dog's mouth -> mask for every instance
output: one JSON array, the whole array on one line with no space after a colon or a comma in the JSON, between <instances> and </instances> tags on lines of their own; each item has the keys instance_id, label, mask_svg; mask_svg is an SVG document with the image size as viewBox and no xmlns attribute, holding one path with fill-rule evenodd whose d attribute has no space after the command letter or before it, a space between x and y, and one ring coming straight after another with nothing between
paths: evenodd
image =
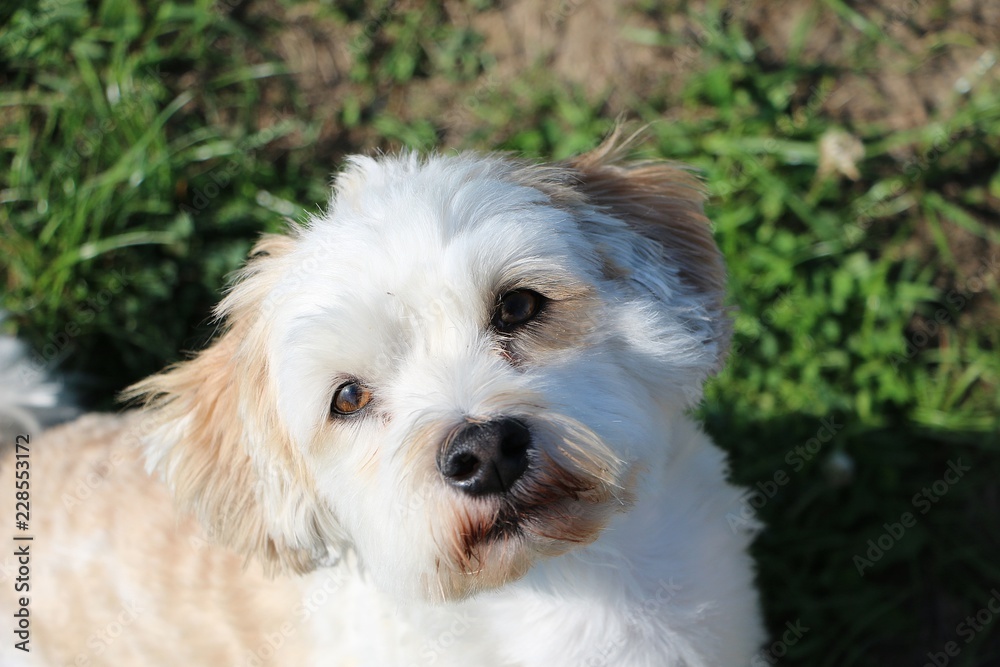
<instances>
[{"instance_id":1,"label":"dog's mouth","mask_svg":"<svg viewBox=\"0 0 1000 667\"><path fill-rule=\"evenodd\" d=\"M438 483L446 485L445 503L435 514L445 520L434 522L438 549L433 574L423 583L429 596L436 599L458 599L477 592L500 587L523 576L539 557L557 556L596 540L613 515L630 506L634 468L618 458L612 449L594 432L578 421L554 411L540 411L515 417L530 429L531 439L527 465L515 482L486 492L470 493L437 469Z\"/></svg>"},{"instance_id":2,"label":"dog's mouth","mask_svg":"<svg viewBox=\"0 0 1000 667\"><path fill-rule=\"evenodd\" d=\"M506 494L477 500L466 507L458 527L451 559L461 574L489 580L502 571L514 569L503 578L515 578L520 575L516 571L533 555L557 555L596 539L612 515L628 506L628 493L607 474L595 474L571 467L544 453L537 453L526 473Z\"/></svg>"},{"instance_id":3,"label":"dog's mouth","mask_svg":"<svg viewBox=\"0 0 1000 667\"><path fill-rule=\"evenodd\" d=\"M525 524L531 520L530 514L526 511L518 508L509 503L503 503L490 520L470 521L470 530L463 532L461 542L462 555L460 562L471 564L478 561L477 553L485 545L491 545L513 540L522 540L525 535ZM475 573L468 568L464 568L469 574Z\"/></svg>"}]
</instances>

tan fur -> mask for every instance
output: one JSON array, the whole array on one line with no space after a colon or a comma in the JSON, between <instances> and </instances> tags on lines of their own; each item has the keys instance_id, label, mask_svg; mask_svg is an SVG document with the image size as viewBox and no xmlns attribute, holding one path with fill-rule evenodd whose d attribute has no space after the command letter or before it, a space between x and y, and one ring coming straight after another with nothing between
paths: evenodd
<instances>
[{"instance_id":1,"label":"tan fur","mask_svg":"<svg viewBox=\"0 0 1000 667\"><path fill-rule=\"evenodd\" d=\"M546 303L543 310L537 318L523 327L509 341L505 348L512 362L518 364L539 362L550 355L564 351L586 348L594 331L600 324L602 303L595 293L585 290L567 291L567 296L557 297Z\"/></svg>"},{"instance_id":2,"label":"tan fur","mask_svg":"<svg viewBox=\"0 0 1000 667\"><path fill-rule=\"evenodd\" d=\"M726 274L723 258L714 240L710 222L704 213L705 190L700 180L687 168L661 161L625 161L636 135L625 137L619 126L601 145L589 152L558 165L520 165L511 177L520 184L536 188L549 196L553 204L564 207L577 214L589 206L609 213L643 236L656 242L663 248L665 264L677 267L680 278L700 296L709 311L715 315L715 338L719 350L717 366L721 367L728 350L731 330L724 306ZM629 271L609 257L602 257L603 267L608 279L628 277Z\"/></svg>"},{"instance_id":3,"label":"tan fur","mask_svg":"<svg viewBox=\"0 0 1000 667\"><path fill-rule=\"evenodd\" d=\"M260 648L267 635L294 621L299 592L286 581L272 582L256 564L245 568L241 556L215 545L192 515L179 515L165 486L144 473L138 442L148 428L139 414L125 416L91 415L30 440L30 530L20 534L32 535L30 573L31 650L17 664L111 666L161 664L245 665L247 652ZM17 570L9 537L0 561L0 607L9 626L16 599L12 579ZM281 664L305 664L304 630L298 624L281 649ZM0 462L0 488L14 490L14 447L5 446ZM4 525L13 528L13 492L9 501L0 505ZM4 643L14 641L8 627ZM277 664L263 659L261 665Z\"/></svg>"},{"instance_id":4,"label":"tan fur","mask_svg":"<svg viewBox=\"0 0 1000 667\"><path fill-rule=\"evenodd\" d=\"M725 289L726 276L723 260L712 234L711 224L703 210L705 195L704 186L687 168L660 161L623 163L631 140L622 138L619 129L596 149L571 160L567 163L580 174L580 187L590 202L608 210L643 234L659 242L669 253L669 258L680 263L681 276L702 293L713 298L713 306L720 308Z\"/></svg>"},{"instance_id":5,"label":"tan fur","mask_svg":"<svg viewBox=\"0 0 1000 667\"><path fill-rule=\"evenodd\" d=\"M252 259L217 312L225 321L225 333L210 347L191 359L132 386L125 398L142 398L155 427L149 439L153 450L163 450L158 465L182 509L196 513L217 540L249 558L256 557L270 570L302 572L312 569L322 548L302 536L316 534L312 478L277 419L264 350L268 320L260 315L273 282L267 274L276 272L273 265L293 246L290 238L266 235L254 250ZM261 506L278 498L298 506L306 524L291 532L268 521ZM268 480L261 479L251 454L269 468Z\"/></svg>"}]
</instances>

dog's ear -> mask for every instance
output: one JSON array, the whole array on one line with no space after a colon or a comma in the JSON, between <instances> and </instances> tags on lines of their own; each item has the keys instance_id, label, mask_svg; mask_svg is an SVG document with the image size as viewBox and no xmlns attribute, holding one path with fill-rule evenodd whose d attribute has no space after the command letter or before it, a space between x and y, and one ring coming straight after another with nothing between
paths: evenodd
<instances>
[{"instance_id":1,"label":"dog's ear","mask_svg":"<svg viewBox=\"0 0 1000 667\"><path fill-rule=\"evenodd\" d=\"M213 538L250 558L258 558L268 570L308 571L324 555L312 479L278 418L264 346L269 326L264 302L276 279L277 265L293 244L290 238L266 235L253 249L251 259L216 312L224 322L224 333L208 348L189 361L182 362L127 389L124 398L144 400L144 414L140 416L148 469L160 472L180 505L196 514Z\"/></svg>"},{"instance_id":2,"label":"dog's ear","mask_svg":"<svg viewBox=\"0 0 1000 667\"><path fill-rule=\"evenodd\" d=\"M628 162L624 159L631 139L622 140L619 129L597 148L567 162L576 189L590 206L620 222L645 241L639 249L633 244L625 250L611 241L599 246L606 273L639 282L668 303L693 303L699 312L691 312L692 320L700 320L698 328L706 334L705 343L714 349L714 370L721 368L728 351L731 328L724 306L726 273L722 256L713 237L710 223L703 211L705 192L700 181L687 168L662 161ZM610 237L615 230L598 221L588 220L584 213L584 221Z\"/></svg>"}]
</instances>

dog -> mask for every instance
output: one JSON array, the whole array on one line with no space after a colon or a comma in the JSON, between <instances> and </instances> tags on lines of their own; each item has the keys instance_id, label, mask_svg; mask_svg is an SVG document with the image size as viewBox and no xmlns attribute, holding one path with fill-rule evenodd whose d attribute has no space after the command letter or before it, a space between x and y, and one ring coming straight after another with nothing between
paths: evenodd
<instances>
[{"instance_id":1,"label":"dog","mask_svg":"<svg viewBox=\"0 0 1000 667\"><path fill-rule=\"evenodd\" d=\"M754 531L747 520L734 529L725 516L742 491L727 482L725 457L688 414L726 358L730 337L723 261L703 212L703 187L687 168L663 162L628 162L629 142L617 131L595 150L560 163L538 164L507 155L471 153L350 157L336 180L328 209L281 234L263 236L217 309L221 333L204 351L127 390L136 408L115 416L91 414L42 434L25 433L9 444L2 463L5 526L16 534L0 576L6 624L0 664L84 667L108 665L599 667L727 666L748 664L765 637L748 546Z\"/></svg>"}]
</instances>

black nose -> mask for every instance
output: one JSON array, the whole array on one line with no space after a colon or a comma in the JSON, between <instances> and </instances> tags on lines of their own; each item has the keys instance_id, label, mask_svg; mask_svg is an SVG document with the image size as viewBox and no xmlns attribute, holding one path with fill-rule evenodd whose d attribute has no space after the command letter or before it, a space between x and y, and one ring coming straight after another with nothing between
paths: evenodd
<instances>
[{"instance_id":1,"label":"black nose","mask_svg":"<svg viewBox=\"0 0 1000 667\"><path fill-rule=\"evenodd\" d=\"M528 450L531 444L531 434L527 427L517 419L506 418L488 422L466 424L438 454L437 465L440 472L451 485L470 495L476 496L506 493L522 475L528 466Z\"/></svg>"}]
</instances>

